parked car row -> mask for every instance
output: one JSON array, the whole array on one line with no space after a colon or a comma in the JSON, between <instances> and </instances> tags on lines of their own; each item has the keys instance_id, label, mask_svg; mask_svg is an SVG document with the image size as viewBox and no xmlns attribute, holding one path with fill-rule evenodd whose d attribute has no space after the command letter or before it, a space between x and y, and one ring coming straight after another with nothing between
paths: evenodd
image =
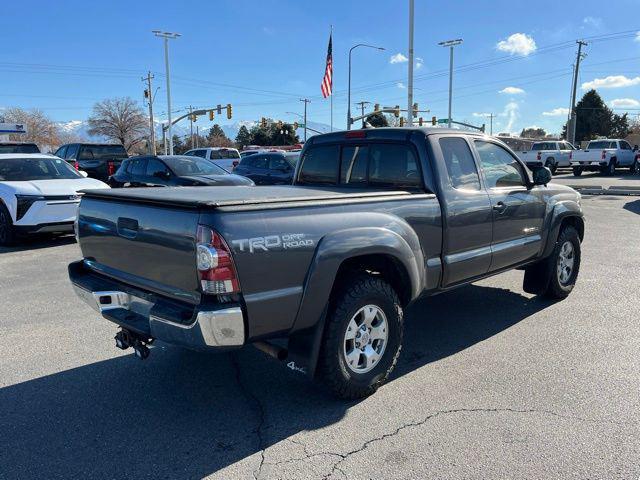
<instances>
[{"instance_id":1,"label":"parked car row","mask_svg":"<svg viewBox=\"0 0 640 480\"><path fill-rule=\"evenodd\" d=\"M570 159L571 153L576 149L571 143L564 141L543 141L533 143L530 151L522 151L517 156L530 168L541 166L545 166L551 170L554 175L559 167L571 167Z\"/></svg>"}]
</instances>

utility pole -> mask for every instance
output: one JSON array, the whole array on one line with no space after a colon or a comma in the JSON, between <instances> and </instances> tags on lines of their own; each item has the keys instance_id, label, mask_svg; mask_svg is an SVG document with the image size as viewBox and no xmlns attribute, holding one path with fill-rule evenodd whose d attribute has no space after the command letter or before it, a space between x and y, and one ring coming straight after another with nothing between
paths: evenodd
<instances>
[{"instance_id":1,"label":"utility pole","mask_svg":"<svg viewBox=\"0 0 640 480\"><path fill-rule=\"evenodd\" d=\"M304 103L304 142L308 141L307 140L307 104L311 102L311 100L305 98L299 100Z\"/></svg>"},{"instance_id":2,"label":"utility pole","mask_svg":"<svg viewBox=\"0 0 640 480\"><path fill-rule=\"evenodd\" d=\"M149 153L152 155L156 155L155 129L153 111L153 101L154 93L152 89L152 83L151 81L154 77L149 70L147 76L142 78L142 81L147 81L146 97L148 102L149 112L150 139L150 144Z\"/></svg>"},{"instance_id":3,"label":"utility pole","mask_svg":"<svg viewBox=\"0 0 640 480\"><path fill-rule=\"evenodd\" d=\"M176 39L182 35L178 33L166 32L155 30L151 32L158 37L162 37L164 41L165 71L166 77L167 101L168 121L168 133L169 155L173 155L172 121L171 114L170 74L169 62L168 43L168 39Z\"/></svg>"},{"instance_id":4,"label":"utility pole","mask_svg":"<svg viewBox=\"0 0 640 480\"><path fill-rule=\"evenodd\" d=\"M492 113L490 113L490 136L494 135L493 134L493 122L494 114Z\"/></svg>"},{"instance_id":5,"label":"utility pole","mask_svg":"<svg viewBox=\"0 0 640 480\"><path fill-rule=\"evenodd\" d=\"M571 113L570 125L567 126L567 141L573 145L575 142L575 136L577 120L577 113L575 107L577 85L579 73L580 63L582 56L582 46L586 46L587 43L581 40L575 41L578 45L577 57L573 80L570 111Z\"/></svg>"},{"instance_id":6,"label":"utility pole","mask_svg":"<svg viewBox=\"0 0 640 480\"><path fill-rule=\"evenodd\" d=\"M199 129L197 125L196 128L196 143L195 148L198 148L199 146Z\"/></svg>"},{"instance_id":7,"label":"utility pole","mask_svg":"<svg viewBox=\"0 0 640 480\"><path fill-rule=\"evenodd\" d=\"M407 122L408 126L413 126L413 87L414 53L414 0L409 0L409 27L408 64L407 101Z\"/></svg>"},{"instance_id":8,"label":"utility pole","mask_svg":"<svg viewBox=\"0 0 640 480\"><path fill-rule=\"evenodd\" d=\"M362 102L358 102L355 104L360 106L362 119L363 127L364 128L365 123L364 116L365 106L370 104L372 102L364 101L360 101Z\"/></svg>"},{"instance_id":9,"label":"utility pole","mask_svg":"<svg viewBox=\"0 0 640 480\"><path fill-rule=\"evenodd\" d=\"M194 146L193 125L193 117L192 115L193 109L191 105L189 107L190 116L189 114L190 126L190 139L191 147L193 150Z\"/></svg>"}]
</instances>

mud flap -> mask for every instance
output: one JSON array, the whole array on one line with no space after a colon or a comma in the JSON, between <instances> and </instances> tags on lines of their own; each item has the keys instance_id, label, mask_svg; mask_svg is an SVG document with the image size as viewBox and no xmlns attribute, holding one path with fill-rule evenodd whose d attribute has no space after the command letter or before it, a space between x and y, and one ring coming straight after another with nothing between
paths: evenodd
<instances>
[{"instance_id":1,"label":"mud flap","mask_svg":"<svg viewBox=\"0 0 640 480\"><path fill-rule=\"evenodd\" d=\"M294 333L289 337L288 346L288 356L286 360L286 366L292 370L306 375L311 378L314 378L320 349L322 342L324 331L327 310L326 306L319 320L314 327Z\"/></svg>"},{"instance_id":2,"label":"mud flap","mask_svg":"<svg viewBox=\"0 0 640 480\"><path fill-rule=\"evenodd\" d=\"M531 294L538 295L547 291L551 276L552 261L548 258L537 263L527 267L525 271L523 286L524 291Z\"/></svg>"}]
</instances>

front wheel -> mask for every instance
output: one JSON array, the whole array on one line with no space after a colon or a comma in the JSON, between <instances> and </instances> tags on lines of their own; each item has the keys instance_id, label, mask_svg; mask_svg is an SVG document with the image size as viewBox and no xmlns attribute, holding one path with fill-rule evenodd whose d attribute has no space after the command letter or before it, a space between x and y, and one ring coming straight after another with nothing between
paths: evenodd
<instances>
[{"instance_id":1,"label":"front wheel","mask_svg":"<svg viewBox=\"0 0 640 480\"><path fill-rule=\"evenodd\" d=\"M574 176L578 177L582 175L583 171L582 167L574 167L572 168L573 174Z\"/></svg>"},{"instance_id":2,"label":"front wheel","mask_svg":"<svg viewBox=\"0 0 640 480\"><path fill-rule=\"evenodd\" d=\"M401 350L403 331L403 312L397 294L390 285L378 277L361 275L346 283L342 293L338 294L329 312L324 337L322 342L318 365L320 377L323 381L336 396L346 399L357 399L373 394L387 379L394 368Z\"/></svg>"},{"instance_id":3,"label":"front wheel","mask_svg":"<svg viewBox=\"0 0 640 480\"><path fill-rule=\"evenodd\" d=\"M15 234L11 217L8 211L4 205L0 204L0 246L13 246L15 239Z\"/></svg>"},{"instance_id":4,"label":"front wheel","mask_svg":"<svg viewBox=\"0 0 640 480\"><path fill-rule=\"evenodd\" d=\"M640 160L635 160L631 166L630 168L630 172L632 175L636 175L640 174Z\"/></svg>"},{"instance_id":5,"label":"front wheel","mask_svg":"<svg viewBox=\"0 0 640 480\"><path fill-rule=\"evenodd\" d=\"M552 254L549 260L549 283L544 294L547 298L561 299L566 298L573 289L575 285L579 271L581 258L581 247L579 235L576 229L568 225L561 231Z\"/></svg>"}]
</instances>

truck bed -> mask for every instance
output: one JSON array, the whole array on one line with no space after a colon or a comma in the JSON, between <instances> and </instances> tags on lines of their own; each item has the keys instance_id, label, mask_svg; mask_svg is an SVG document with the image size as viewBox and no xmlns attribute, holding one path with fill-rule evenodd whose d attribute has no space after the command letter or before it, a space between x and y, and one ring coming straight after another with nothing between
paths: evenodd
<instances>
[{"instance_id":1,"label":"truck bed","mask_svg":"<svg viewBox=\"0 0 640 480\"><path fill-rule=\"evenodd\" d=\"M247 206L259 207L287 203L313 203L340 200L356 200L360 199L373 200L378 198L401 197L412 195L411 192L400 190L386 190L356 189L349 187L328 187L272 186L254 187L246 186L216 186L212 187L171 187L92 190L85 191L85 197L133 203L152 204L196 209Z\"/></svg>"}]
</instances>

